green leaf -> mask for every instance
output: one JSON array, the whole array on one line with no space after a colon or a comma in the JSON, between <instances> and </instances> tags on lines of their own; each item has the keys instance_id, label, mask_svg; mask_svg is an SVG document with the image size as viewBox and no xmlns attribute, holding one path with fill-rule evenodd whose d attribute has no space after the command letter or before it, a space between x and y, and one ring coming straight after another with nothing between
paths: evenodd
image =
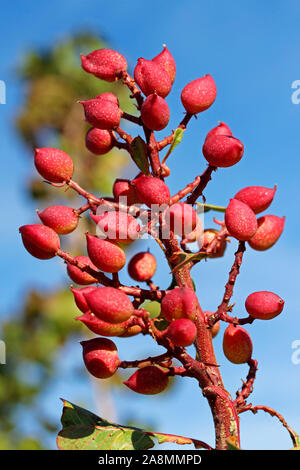
<instances>
[{"instance_id":1,"label":"green leaf","mask_svg":"<svg viewBox=\"0 0 300 470\"><path fill-rule=\"evenodd\" d=\"M200 203L195 203L199 206L203 208L204 213L212 210L215 211L224 213L226 211L226 207L213 205L212 204Z\"/></svg>"},{"instance_id":2,"label":"green leaf","mask_svg":"<svg viewBox=\"0 0 300 470\"><path fill-rule=\"evenodd\" d=\"M296 435L295 438L296 442L296 446L291 449L292 450L300 450L300 436L298 435Z\"/></svg>"},{"instance_id":3,"label":"green leaf","mask_svg":"<svg viewBox=\"0 0 300 470\"><path fill-rule=\"evenodd\" d=\"M64 406L61 420L63 427L57 437L57 445L59 449L66 450L145 450L153 447L155 438L159 444L167 442L171 442L179 444L194 444L195 448L203 447L202 442L200 441L180 436L150 432L138 428L118 425L109 422L84 409L63 399Z\"/></svg>"},{"instance_id":4,"label":"green leaf","mask_svg":"<svg viewBox=\"0 0 300 470\"><path fill-rule=\"evenodd\" d=\"M180 262L175 266L171 272L173 273L180 269L187 264L192 261L200 261L203 259L207 258L207 254L201 253L202 252L199 252L195 253L181 253L180 256Z\"/></svg>"},{"instance_id":5,"label":"green leaf","mask_svg":"<svg viewBox=\"0 0 300 470\"><path fill-rule=\"evenodd\" d=\"M163 162L165 162L169 156L181 141L183 137L184 131L185 130L181 128L177 128L174 133L174 135L172 143L168 151L163 160Z\"/></svg>"},{"instance_id":6,"label":"green leaf","mask_svg":"<svg viewBox=\"0 0 300 470\"><path fill-rule=\"evenodd\" d=\"M132 153L132 157L134 161L138 167L145 175L149 175L149 164L147 156L147 149L145 141L139 136L135 138L134 138L131 144Z\"/></svg>"}]
</instances>

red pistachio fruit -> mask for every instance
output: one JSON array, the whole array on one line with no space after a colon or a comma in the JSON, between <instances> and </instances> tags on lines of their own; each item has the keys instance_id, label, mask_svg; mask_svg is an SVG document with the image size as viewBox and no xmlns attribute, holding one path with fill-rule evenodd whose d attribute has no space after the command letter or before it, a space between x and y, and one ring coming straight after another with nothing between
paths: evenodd
<instances>
[{"instance_id":1,"label":"red pistachio fruit","mask_svg":"<svg viewBox=\"0 0 300 470\"><path fill-rule=\"evenodd\" d=\"M244 328L230 324L226 329L224 333L223 342L223 350L226 357L229 361L235 364L240 364L248 362L251 358L253 349L253 346L251 338L248 332Z\"/></svg>"},{"instance_id":2,"label":"red pistachio fruit","mask_svg":"<svg viewBox=\"0 0 300 470\"><path fill-rule=\"evenodd\" d=\"M33 256L39 259L50 259L54 257L60 248L60 241L57 233L50 228L44 225L37 224L35 225L24 225L19 228L24 246L29 253Z\"/></svg>"},{"instance_id":3,"label":"red pistachio fruit","mask_svg":"<svg viewBox=\"0 0 300 470\"><path fill-rule=\"evenodd\" d=\"M170 339L174 346L181 347L185 347L189 346L194 343L196 336L197 330L195 324L190 320L185 318L181 318L176 320L172 321L167 330L166 336Z\"/></svg>"},{"instance_id":4,"label":"red pistachio fruit","mask_svg":"<svg viewBox=\"0 0 300 470\"><path fill-rule=\"evenodd\" d=\"M187 112L191 114L196 114L201 112L207 109L212 105L215 100L217 92L216 86L214 81L211 75L206 75L202 77L192 81L186 85L182 91L181 96L181 100L184 107Z\"/></svg>"},{"instance_id":5,"label":"red pistachio fruit","mask_svg":"<svg viewBox=\"0 0 300 470\"><path fill-rule=\"evenodd\" d=\"M128 272L131 277L135 280L139 282L143 282L151 279L155 273L157 265L156 259L151 253L147 252L140 252L133 256L128 265Z\"/></svg>"},{"instance_id":6,"label":"red pistachio fruit","mask_svg":"<svg viewBox=\"0 0 300 470\"><path fill-rule=\"evenodd\" d=\"M82 270L78 267L77 266L70 263L67 263L67 272L69 276L76 284L83 285L89 285L98 282L97 279L87 272ZM81 255L74 257L74 260L83 265L84 266L88 266L96 271L98 271L96 266L94 265L89 257Z\"/></svg>"},{"instance_id":7,"label":"red pistachio fruit","mask_svg":"<svg viewBox=\"0 0 300 470\"><path fill-rule=\"evenodd\" d=\"M96 338L79 343L83 346L83 358L85 365L87 369L91 374L97 378L104 379L113 376L117 369L120 363L117 349L116 345L110 340L106 338Z\"/></svg>"},{"instance_id":8,"label":"red pistachio fruit","mask_svg":"<svg viewBox=\"0 0 300 470\"><path fill-rule=\"evenodd\" d=\"M174 59L172 55L166 46L167 45L163 45L163 51L153 58L152 61L156 63L162 67L168 73L171 80L172 85L173 84L175 79L176 73L176 64Z\"/></svg>"},{"instance_id":9,"label":"red pistachio fruit","mask_svg":"<svg viewBox=\"0 0 300 470\"><path fill-rule=\"evenodd\" d=\"M285 217L280 218L280 217L273 215L268 215L260 217L257 221L258 226L257 230L255 234L248 242L251 247L255 250L259 251L263 251L268 249L272 247L277 241L280 237L283 231L285 222Z\"/></svg>"},{"instance_id":10,"label":"red pistachio fruit","mask_svg":"<svg viewBox=\"0 0 300 470\"><path fill-rule=\"evenodd\" d=\"M88 130L86 135L85 142L86 146L88 150L96 155L103 155L109 152L113 148L114 144L114 140L112 135L110 131L104 129L92 128Z\"/></svg>"},{"instance_id":11,"label":"red pistachio fruit","mask_svg":"<svg viewBox=\"0 0 300 470\"><path fill-rule=\"evenodd\" d=\"M234 237L241 241L247 241L251 239L255 233L257 229L257 221L254 213L252 209L247 205L242 202L235 199L231 199L225 213L225 221L226 227L229 233Z\"/></svg>"},{"instance_id":12,"label":"red pistachio fruit","mask_svg":"<svg viewBox=\"0 0 300 470\"><path fill-rule=\"evenodd\" d=\"M159 205L168 204L170 200L171 195L168 186L163 181L156 177L142 175L131 182L134 186L139 200L151 208L151 205Z\"/></svg>"},{"instance_id":13,"label":"red pistachio fruit","mask_svg":"<svg viewBox=\"0 0 300 470\"><path fill-rule=\"evenodd\" d=\"M73 162L70 156L64 152L58 149L52 148L35 148L35 166L40 175L48 181L55 183L61 183L69 181L72 177L74 168Z\"/></svg>"},{"instance_id":14,"label":"red pistachio fruit","mask_svg":"<svg viewBox=\"0 0 300 470\"><path fill-rule=\"evenodd\" d=\"M240 190L234 197L234 198L243 202L249 206L253 210L255 214L262 212L268 208L273 200L277 188L276 184L275 187L272 189L260 186L252 186L246 187Z\"/></svg>"},{"instance_id":15,"label":"red pistachio fruit","mask_svg":"<svg viewBox=\"0 0 300 470\"><path fill-rule=\"evenodd\" d=\"M87 241L87 249L89 256L94 264L102 271L109 273L114 273L120 271L124 266L126 262L125 254L121 247L115 242L108 240L104 240L95 236L90 235L86 233Z\"/></svg>"},{"instance_id":16,"label":"red pistachio fruit","mask_svg":"<svg viewBox=\"0 0 300 470\"><path fill-rule=\"evenodd\" d=\"M118 79L120 72L127 71L127 63L125 58L121 54L116 51L109 49L100 49L94 51L90 53L85 56L81 54L81 59L82 67L86 72L90 73L103 80L110 82L112 82Z\"/></svg>"},{"instance_id":17,"label":"red pistachio fruit","mask_svg":"<svg viewBox=\"0 0 300 470\"><path fill-rule=\"evenodd\" d=\"M204 140L208 139L213 136L218 135L222 135L233 136L232 132L228 126L223 122L219 122L219 125L210 130L206 136L206 139Z\"/></svg>"},{"instance_id":18,"label":"red pistachio fruit","mask_svg":"<svg viewBox=\"0 0 300 470\"><path fill-rule=\"evenodd\" d=\"M135 218L131 215L124 212L118 211L109 211L99 215L95 215L90 212L90 216L97 225L97 229L110 240L122 243L130 243L138 238L138 234L140 230L140 226Z\"/></svg>"},{"instance_id":19,"label":"red pistachio fruit","mask_svg":"<svg viewBox=\"0 0 300 470\"><path fill-rule=\"evenodd\" d=\"M92 100L80 101L83 106L86 120L93 126L100 129L104 130L108 130L113 129L119 126L120 122L121 114L122 113L119 107L113 102L109 100L105 99L97 99L90 99Z\"/></svg>"},{"instance_id":20,"label":"red pistachio fruit","mask_svg":"<svg viewBox=\"0 0 300 470\"><path fill-rule=\"evenodd\" d=\"M110 287L98 287L98 288L85 294L85 297L90 308L93 313L102 320L109 323L121 323L129 319L134 312L134 308L128 296L118 289Z\"/></svg>"},{"instance_id":21,"label":"red pistachio fruit","mask_svg":"<svg viewBox=\"0 0 300 470\"><path fill-rule=\"evenodd\" d=\"M203 147L203 155L210 165L217 167L230 167L234 165L240 161L243 155L244 151L244 147L241 141L237 139L232 136L228 135L217 134L210 137L205 140Z\"/></svg>"},{"instance_id":22,"label":"red pistachio fruit","mask_svg":"<svg viewBox=\"0 0 300 470\"><path fill-rule=\"evenodd\" d=\"M163 129L168 125L170 117L170 112L169 107L167 103L163 98L156 94L150 94L146 99L143 104L141 108L141 118L145 126L150 129L154 131L159 131Z\"/></svg>"},{"instance_id":23,"label":"red pistachio fruit","mask_svg":"<svg viewBox=\"0 0 300 470\"><path fill-rule=\"evenodd\" d=\"M267 320L272 319L279 315L282 311L284 306L284 300L277 295L271 292L265 291L260 291L250 294L247 298L245 304L246 309L249 314L254 318L263 320Z\"/></svg>"},{"instance_id":24,"label":"red pistachio fruit","mask_svg":"<svg viewBox=\"0 0 300 470\"><path fill-rule=\"evenodd\" d=\"M198 304L198 301L195 293L192 289L185 287L177 287L167 293L163 298L161 305L161 313L167 321L171 321L180 318L188 318L193 320L195 316Z\"/></svg>"},{"instance_id":25,"label":"red pistachio fruit","mask_svg":"<svg viewBox=\"0 0 300 470\"><path fill-rule=\"evenodd\" d=\"M60 205L50 206L40 213L38 210L37 212L43 224L53 229L56 233L61 234L68 234L75 230L78 224L79 219L78 215L74 209L66 206Z\"/></svg>"},{"instance_id":26,"label":"red pistachio fruit","mask_svg":"<svg viewBox=\"0 0 300 470\"><path fill-rule=\"evenodd\" d=\"M169 381L167 373L155 366L147 366L137 370L124 384L132 390L137 393L151 395L160 393L166 389Z\"/></svg>"},{"instance_id":27,"label":"red pistachio fruit","mask_svg":"<svg viewBox=\"0 0 300 470\"><path fill-rule=\"evenodd\" d=\"M162 66L155 62L150 60L139 58L136 66L134 72L134 77L135 81L140 88L143 93L147 96L156 93L163 98L167 96L171 90L172 84L170 77L168 73Z\"/></svg>"}]
</instances>

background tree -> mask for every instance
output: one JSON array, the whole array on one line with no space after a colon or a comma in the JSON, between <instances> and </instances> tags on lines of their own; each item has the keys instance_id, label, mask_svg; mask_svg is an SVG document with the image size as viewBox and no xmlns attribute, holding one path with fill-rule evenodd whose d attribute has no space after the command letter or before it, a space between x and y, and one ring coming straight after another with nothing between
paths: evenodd
<instances>
[{"instance_id":1,"label":"background tree","mask_svg":"<svg viewBox=\"0 0 300 470\"><path fill-rule=\"evenodd\" d=\"M37 146L58 146L71 154L76 163L79 183L97 192L111 193L112 182L121 169L129 163L126 153L115 149L103 157L98 157L90 153L84 145L84 136L89 126L83 121L81 106L75 102L80 99L88 99L100 93L113 90L118 97L123 109L134 112L127 90L119 84L111 84L86 75L80 66L79 53L85 53L91 49L103 48L107 45L101 38L88 34L77 34L73 38L57 43L55 47L42 51L33 51L26 56L19 70L20 80L25 83L26 97L17 118L16 125L20 136L29 148L31 157L33 148ZM64 284L60 289L42 295L33 290L27 294L24 303L10 319L3 323L1 337L10 347L10 353L7 359L7 366L1 368L0 383L0 449L39 449L45 446L43 438L48 433L56 433L59 423L52 423L48 418L37 406L38 400L55 376L57 355L70 339L74 340L84 328L80 322L74 321L74 306L72 297ZM28 186L29 196L35 199L40 210L51 204L60 203L67 199L70 206L79 207L78 201L73 192L60 192L59 197L52 187L43 183L34 175ZM22 431L22 426L15 427L16 416L34 416L36 426L41 429L40 438L33 439L26 437L26 431ZM75 234L65 242L65 249L74 253L81 251L82 240ZM112 379L102 387L102 400L109 395L104 393L113 383L118 384L118 379ZM111 403L107 400L107 413L112 416ZM81 363L76 373L83 380ZM89 220L85 219L80 222L86 224L88 230ZM34 375L35 380L28 380L28 376Z\"/></svg>"}]
</instances>

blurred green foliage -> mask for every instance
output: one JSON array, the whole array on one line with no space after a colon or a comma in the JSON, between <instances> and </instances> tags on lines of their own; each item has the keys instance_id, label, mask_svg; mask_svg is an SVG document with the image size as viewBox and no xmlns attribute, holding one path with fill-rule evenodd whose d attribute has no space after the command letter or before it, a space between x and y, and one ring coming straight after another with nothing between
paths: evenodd
<instances>
[{"instance_id":1,"label":"blurred green foliage","mask_svg":"<svg viewBox=\"0 0 300 470\"><path fill-rule=\"evenodd\" d=\"M106 47L105 43L98 37L86 34L80 34L57 44L52 49L40 52L35 51L28 54L19 70L20 80L25 83L26 97L15 124L21 137L33 152L35 146L51 146L61 148L71 155L75 164L74 179L87 189L95 192L110 193L114 179L128 162L128 158L125 152L114 150L102 157L98 157L85 150L84 137L88 127L83 118L82 106L76 102L80 99L88 99L106 91L112 91L118 95L122 108L133 113L127 89L118 83L106 83L82 71L80 64L80 53L86 53L94 49ZM60 350L68 341L88 333L81 323L74 321L76 310L71 293L63 285L61 290L41 294L34 291L29 292L19 310L2 324L1 337L9 347L8 363L0 368L0 449L39 449L45 447L43 439L43 431L53 433L53 444L59 423L53 423L42 413L37 410L37 403L39 398L47 388L55 373L56 361ZM42 206L65 201L74 207L80 205L77 196L71 191L58 190L42 182L38 175L33 174L29 187L30 195ZM83 252L84 237L80 236L89 227L88 217L83 217L80 223L80 229L64 240L64 248L74 254ZM17 414L29 412L35 421L38 430L33 437L27 435L26 426L15 425Z\"/></svg>"}]
</instances>

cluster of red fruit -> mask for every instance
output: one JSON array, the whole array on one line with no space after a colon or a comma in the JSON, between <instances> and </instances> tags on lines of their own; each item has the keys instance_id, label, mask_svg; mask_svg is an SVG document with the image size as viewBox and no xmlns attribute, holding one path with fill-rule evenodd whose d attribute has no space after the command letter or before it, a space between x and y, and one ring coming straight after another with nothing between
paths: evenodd
<instances>
[{"instance_id":1,"label":"cluster of red fruit","mask_svg":"<svg viewBox=\"0 0 300 470\"><path fill-rule=\"evenodd\" d=\"M113 187L114 202L96 197L79 187L72 179L74 167L71 157L61 150L50 148L36 149L35 166L40 175L53 185L67 185L86 198L91 217L103 231L110 227L115 234L113 239L86 234L88 256L72 257L60 249L59 235L69 234L76 229L82 210L63 206L51 206L38 214L43 224L21 226L20 231L24 245L30 254L40 259L49 259L57 255L67 261L67 272L73 282L85 287L71 289L78 307L83 314L78 318L93 332L101 337L82 342L84 362L90 373L99 378L111 377L121 364L115 344L104 336L129 337L140 333L156 335L153 321L141 306L144 299L155 299L161 302L161 319L168 324L158 337L170 352L192 345L197 339L199 321L215 336L220 328L219 322L209 323L212 312L207 312L199 319L200 305L193 289L180 284L169 291L161 291L150 285L157 266L153 254L146 252L138 253L130 261L128 267L129 274L136 281L149 283L149 290L121 285L116 274L126 265L125 251L119 243L129 243L136 239L141 229L136 217L118 206L121 197L126 197L128 207L138 203L151 208L152 204L166 205L170 231L173 237L177 235L194 242L192 234L197 231L198 217L193 206L179 200L197 188L190 185L175 198L171 198L170 191L164 180L167 175L160 164L159 151L173 142L174 133L160 143L153 140L153 131L165 129L169 121L170 111L165 99L171 90L176 71L175 61L165 46L163 51L152 60L139 59L134 71L134 80L128 75L126 59L120 54L108 49L97 50L81 58L83 70L107 81L123 80L138 103L139 117L129 116L120 109L117 97L111 93L103 93L92 100L82 101L86 121L93 126L86 134L86 147L97 155L105 154L118 144L118 134L130 154L133 139L120 128L120 118L132 120L144 128L146 138L145 147L152 171L138 174L132 181L117 178ZM224 256L226 237L231 236L242 242L247 242L254 250L265 250L273 246L283 231L284 219L271 214L256 219L257 214L267 209L272 202L276 189L253 186L240 190L230 202L226 210L222 238L216 229L205 230L202 251L212 257ZM243 157L244 146L232 133L227 124L221 123L207 134L203 147L203 154L211 170L234 165ZM216 86L212 77L208 74L187 84L182 91L181 100L187 114L179 127L183 130L192 116L209 108L216 98ZM124 383L136 392L147 394L159 393L167 387L170 373L166 362L156 365L151 364L139 369ZM247 331L233 321L225 331L223 344L225 356L233 363L244 363L250 361L252 354L252 341ZM246 311L254 319L271 319L281 313L284 301L274 293L263 291L251 293L246 300ZM97 215L97 209L101 204L108 208L103 214ZM108 277L103 273L113 273L113 279ZM127 295L135 297L133 303ZM173 252L168 260L170 265Z\"/></svg>"}]
</instances>

